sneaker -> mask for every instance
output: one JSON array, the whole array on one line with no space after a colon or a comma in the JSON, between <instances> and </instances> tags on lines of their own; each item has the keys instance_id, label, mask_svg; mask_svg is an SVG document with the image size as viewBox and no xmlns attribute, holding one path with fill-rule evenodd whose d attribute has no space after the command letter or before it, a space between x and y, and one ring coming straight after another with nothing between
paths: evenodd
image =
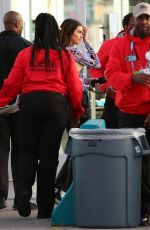
<instances>
[{"instance_id":1,"label":"sneaker","mask_svg":"<svg viewBox=\"0 0 150 230\"><path fill-rule=\"evenodd\" d=\"M30 198L29 194L25 191L23 191L22 193L21 191L20 197L18 201L18 212L20 216L25 217L29 216L31 213Z\"/></svg>"},{"instance_id":2,"label":"sneaker","mask_svg":"<svg viewBox=\"0 0 150 230\"><path fill-rule=\"evenodd\" d=\"M149 214L145 214L145 218L144 216L141 221L140 226L149 226L150 224L150 215Z\"/></svg>"},{"instance_id":3,"label":"sneaker","mask_svg":"<svg viewBox=\"0 0 150 230\"><path fill-rule=\"evenodd\" d=\"M58 204L61 200L62 199L61 192L60 190L55 188L55 203Z\"/></svg>"},{"instance_id":4,"label":"sneaker","mask_svg":"<svg viewBox=\"0 0 150 230\"><path fill-rule=\"evenodd\" d=\"M32 202L30 202L31 210L37 210L37 204L36 204ZM18 210L18 204L14 202L12 208L12 210Z\"/></svg>"}]
</instances>

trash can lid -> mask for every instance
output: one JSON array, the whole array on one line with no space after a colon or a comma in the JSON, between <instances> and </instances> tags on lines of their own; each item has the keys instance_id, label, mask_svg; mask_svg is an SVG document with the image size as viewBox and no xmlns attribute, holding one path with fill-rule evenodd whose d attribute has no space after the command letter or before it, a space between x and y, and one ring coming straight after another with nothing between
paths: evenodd
<instances>
[{"instance_id":1,"label":"trash can lid","mask_svg":"<svg viewBox=\"0 0 150 230\"><path fill-rule=\"evenodd\" d=\"M75 139L112 139L125 139L134 137L137 138L141 136L145 135L145 129L143 128L131 128L113 129L105 129L101 128L93 129L86 129L72 128L69 133L70 136Z\"/></svg>"}]
</instances>

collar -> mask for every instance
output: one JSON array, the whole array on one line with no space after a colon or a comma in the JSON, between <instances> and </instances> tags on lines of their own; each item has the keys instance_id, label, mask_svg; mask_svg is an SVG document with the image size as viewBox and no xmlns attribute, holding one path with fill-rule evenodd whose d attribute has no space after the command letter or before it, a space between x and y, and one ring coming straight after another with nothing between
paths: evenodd
<instances>
[{"instance_id":1,"label":"collar","mask_svg":"<svg viewBox=\"0 0 150 230\"><path fill-rule=\"evenodd\" d=\"M3 30L0 34L4 36L7 35L16 35L14 36L18 35L16 36L22 36L18 34L14 31L8 30L4 31Z\"/></svg>"},{"instance_id":2,"label":"collar","mask_svg":"<svg viewBox=\"0 0 150 230\"><path fill-rule=\"evenodd\" d=\"M119 36L119 38L124 36L125 35L125 31L124 30L120 31L117 35L118 38Z\"/></svg>"},{"instance_id":3,"label":"collar","mask_svg":"<svg viewBox=\"0 0 150 230\"><path fill-rule=\"evenodd\" d=\"M134 36L135 27L134 27L130 29L126 35L130 41L132 41L137 44L144 44L149 43L150 45L150 36L146 37L147 38L142 39L139 37Z\"/></svg>"}]
</instances>

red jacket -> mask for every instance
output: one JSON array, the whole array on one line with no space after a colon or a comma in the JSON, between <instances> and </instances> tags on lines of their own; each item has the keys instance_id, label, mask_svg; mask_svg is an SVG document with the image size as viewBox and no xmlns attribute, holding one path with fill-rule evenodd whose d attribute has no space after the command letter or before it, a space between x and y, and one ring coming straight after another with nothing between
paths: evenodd
<instances>
[{"instance_id":1,"label":"red jacket","mask_svg":"<svg viewBox=\"0 0 150 230\"><path fill-rule=\"evenodd\" d=\"M115 97L115 102L118 108L123 112L134 114L141 114L145 115L150 113L150 87L145 86L141 84L136 84L132 81L131 77L134 71L140 70L141 67L144 68L147 66L147 61L145 57L145 53L150 50L150 37L146 38L142 40L141 38L133 36L129 34L127 34L121 38L113 45L109 59L106 68L106 74L108 82L113 88L117 90L117 93ZM132 40L135 47L132 55L138 56L139 61L134 61L134 70L133 70L131 65L131 61L128 60L131 55L131 42Z\"/></svg>"},{"instance_id":2,"label":"red jacket","mask_svg":"<svg viewBox=\"0 0 150 230\"><path fill-rule=\"evenodd\" d=\"M79 117L84 111L81 105L82 93L82 84L75 66L74 58L71 53L67 55L66 51L62 51L62 57L64 65L64 75L63 73L59 53L55 50L50 49L49 53L50 55L50 66L47 72L45 69L44 60L44 50L40 50L36 56L35 63L34 67L31 68L30 63L31 51L32 47L29 47L20 52L19 52L18 56L10 73L5 81L1 91L0 92L0 106L4 106L8 104L13 98L15 98L18 93L24 94L32 92L57 92L67 97L72 107L73 111L75 117Z\"/></svg>"},{"instance_id":3,"label":"red jacket","mask_svg":"<svg viewBox=\"0 0 150 230\"><path fill-rule=\"evenodd\" d=\"M111 49L113 45L118 39L118 37L117 37L110 39L103 42L97 54L99 58L101 65L102 66L98 69L90 68L90 73L92 76L92 77L96 78L100 78L104 76L105 76L106 64L107 64ZM106 83L101 86L100 85L100 89L103 93L108 85L107 81Z\"/></svg>"}]
</instances>

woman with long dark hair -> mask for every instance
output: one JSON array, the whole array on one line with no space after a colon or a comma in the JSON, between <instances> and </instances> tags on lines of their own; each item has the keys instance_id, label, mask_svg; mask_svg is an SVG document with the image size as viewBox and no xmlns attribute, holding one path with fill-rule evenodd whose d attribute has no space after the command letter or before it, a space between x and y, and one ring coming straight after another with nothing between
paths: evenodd
<instances>
[{"instance_id":1,"label":"woman with long dark hair","mask_svg":"<svg viewBox=\"0 0 150 230\"><path fill-rule=\"evenodd\" d=\"M82 105L84 108L84 114L80 117L80 121L78 123L70 125L70 124L66 127L68 131L72 125L74 125L74 127L78 127L79 126L90 118L90 105L88 97L87 86L87 77L84 73L84 67L91 67L97 69L101 67L100 62L98 56L90 45L88 41L87 28L82 25L79 21L71 18L67 18L69 19L64 20L60 27L61 29L60 33L61 41L61 45L66 49L71 51L75 59L76 63L76 67L79 73L80 77L82 81ZM72 163L71 158L68 154L68 156L56 179L56 187L55 192L56 200L61 199L60 192L61 190L66 192L72 182ZM78 45L81 41L82 39L85 46L86 52L85 54L78 48L74 45Z\"/></svg>"},{"instance_id":2,"label":"woman with long dark hair","mask_svg":"<svg viewBox=\"0 0 150 230\"><path fill-rule=\"evenodd\" d=\"M2 89L0 92L0 106L5 106L16 96L18 92L21 92L20 111L19 115L20 139L20 179L18 207L18 213L24 217L29 216L31 212L30 201L32 194L32 185L34 184L36 173L37 171L37 199L38 211L37 218L50 218L54 203L54 195L55 179L58 162L58 157L61 139L68 120L68 101L71 106L73 120L78 120L83 112L83 109L81 104L82 94L82 90L81 81L75 66L75 62L71 53L61 48L58 25L55 19L51 14L45 13L40 13L35 20L35 37L33 46L20 52L8 77L5 81Z\"/></svg>"},{"instance_id":3,"label":"woman with long dark hair","mask_svg":"<svg viewBox=\"0 0 150 230\"><path fill-rule=\"evenodd\" d=\"M60 27L61 29L60 33L61 41L61 45L68 50L70 50L72 53L75 59L76 63L76 67L80 75L80 77L82 81L83 88L83 92L86 92L86 81L87 77L84 73L84 67L99 69L101 66L99 59L93 48L91 46L88 41L88 29L82 25L80 21L70 18L68 18L63 21ZM85 46L86 51L85 53L80 50L76 45L80 44L82 40Z\"/></svg>"}]
</instances>

